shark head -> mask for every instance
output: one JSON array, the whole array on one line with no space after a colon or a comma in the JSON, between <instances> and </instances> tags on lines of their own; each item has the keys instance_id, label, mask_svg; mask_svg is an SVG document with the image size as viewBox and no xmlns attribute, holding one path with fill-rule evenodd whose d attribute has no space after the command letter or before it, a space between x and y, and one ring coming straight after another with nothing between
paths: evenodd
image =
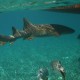
<instances>
[{"instance_id":1,"label":"shark head","mask_svg":"<svg viewBox=\"0 0 80 80\"><path fill-rule=\"evenodd\" d=\"M57 33L61 35L66 34L71 34L75 32L75 30L69 27L63 25L55 24L50 24L55 30Z\"/></svg>"}]
</instances>

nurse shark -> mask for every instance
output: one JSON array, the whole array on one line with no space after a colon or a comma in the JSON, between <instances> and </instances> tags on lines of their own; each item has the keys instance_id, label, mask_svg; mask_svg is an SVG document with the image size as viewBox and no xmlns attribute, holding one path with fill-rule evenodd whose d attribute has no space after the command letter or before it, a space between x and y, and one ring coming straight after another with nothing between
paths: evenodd
<instances>
[{"instance_id":1,"label":"nurse shark","mask_svg":"<svg viewBox=\"0 0 80 80\"><path fill-rule=\"evenodd\" d=\"M71 28L67 27L63 25L55 24L33 24L25 18L23 18L23 23L24 27L23 25L23 30L19 30L14 27L12 27L12 35L8 36L4 35L0 35L0 44L4 44L8 42L11 43L12 43L17 40L17 39L22 38L25 40L26 39L30 40L34 38L35 37L44 37L55 36L59 36L65 34L70 34L75 32L75 30Z\"/></svg>"},{"instance_id":2,"label":"nurse shark","mask_svg":"<svg viewBox=\"0 0 80 80\"><path fill-rule=\"evenodd\" d=\"M63 25L55 24L33 24L25 18L23 18L23 22L24 26L23 28L23 32L27 33L26 34L25 36L23 35L21 36L25 39L33 39L35 37L44 37L55 36L59 36L65 34L70 34L75 32L75 30L69 27ZM27 36L27 37L26 38L26 36Z\"/></svg>"}]
</instances>

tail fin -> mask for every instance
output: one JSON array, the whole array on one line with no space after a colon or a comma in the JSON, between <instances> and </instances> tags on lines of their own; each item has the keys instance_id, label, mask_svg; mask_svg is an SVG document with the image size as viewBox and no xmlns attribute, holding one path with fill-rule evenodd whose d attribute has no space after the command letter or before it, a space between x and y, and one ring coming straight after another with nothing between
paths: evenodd
<instances>
[{"instance_id":1,"label":"tail fin","mask_svg":"<svg viewBox=\"0 0 80 80\"><path fill-rule=\"evenodd\" d=\"M23 18L23 23L24 25L23 30L24 30L31 27L33 25L25 18Z\"/></svg>"},{"instance_id":2,"label":"tail fin","mask_svg":"<svg viewBox=\"0 0 80 80\"><path fill-rule=\"evenodd\" d=\"M12 27L13 36L16 37L20 37L21 35L18 30L14 27Z\"/></svg>"}]
</instances>

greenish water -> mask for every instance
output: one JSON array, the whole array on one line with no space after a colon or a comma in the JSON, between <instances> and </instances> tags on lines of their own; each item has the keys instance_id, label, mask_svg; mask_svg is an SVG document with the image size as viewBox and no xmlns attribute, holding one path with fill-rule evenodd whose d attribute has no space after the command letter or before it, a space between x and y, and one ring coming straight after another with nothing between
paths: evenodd
<instances>
[{"instance_id":1,"label":"greenish water","mask_svg":"<svg viewBox=\"0 0 80 80\"><path fill-rule=\"evenodd\" d=\"M32 10L39 9L44 9L52 7L61 6L66 6L75 4L79 4L80 2L80 0L0 0L0 12L11 11L16 10L20 10L24 9L28 10L28 9Z\"/></svg>"},{"instance_id":2,"label":"greenish water","mask_svg":"<svg viewBox=\"0 0 80 80\"><path fill-rule=\"evenodd\" d=\"M24 11L20 11L4 13L0 14L0 34L4 34L7 35L12 33L11 28L13 26L14 26L19 29L22 29L23 25L23 24L22 20L24 16L25 17L28 19L33 23L38 24L43 24L47 23L48 24L53 23L60 24L71 27L71 28L75 29L76 32L73 34L63 35L59 37L52 37L38 38L34 38L34 39L30 41L28 40L24 40L20 39L18 40L12 45L7 44L3 46L0 46L0 80L37 80L37 72L40 67L44 67L48 68L49 72L49 80L60 80L62 79L58 79L61 75L57 73L56 74L52 73L54 72L51 68L50 63L51 61L57 59L61 61L66 71L66 80L80 80L80 63L78 59L79 57L80 59L80 40L79 40L76 38L80 32L80 15L74 14L65 14L41 11L30 11L22 10Z\"/></svg>"},{"instance_id":3,"label":"greenish water","mask_svg":"<svg viewBox=\"0 0 80 80\"><path fill-rule=\"evenodd\" d=\"M0 11L8 11L5 13L1 13L0 16L0 34L8 35L12 34L12 33L11 29L13 25L14 26L18 29L22 29L23 25L23 17L24 17L30 20L32 23L37 24L59 24L67 26L74 29L75 31L76 32L72 34L68 34L57 37L52 36L54 37L37 38L33 38L35 39L28 41L30 40L25 40L19 39L16 41L15 41L13 45L7 44L3 46L0 46L0 80L38 80L37 77L37 71L42 67L46 67L49 71L49 80L63 80L58 78L62 76L60 75L62 74L56 73L55 74L50 65L50 63L51 61L57 59L61 61L66 71L66 80L80 80L80 44L80 40L77 39L78 34L80 34L80 14L73 14L50 12L42 11L38 10L32 11L27 9L29 8L26 6L26 7L24 6L25 9L27 7L24 11L22 6L14 7L12 9L10 4L9 3L9 1L6 0L0 0L0 6L4 5L6 6L8 7L6 8L4 8L0 7ZM39 5L36 5L36 2L34 1L33 0L34 4L33 5L34 7L28 7L30 8L37 8L35 7L37 6L40 8L44 7L42 6L44 5L40 6L40 2L43 2L42 0L39 2L39 1L36 0ZM16 0L16 2L10 0L13 5L15 4L15 6L18 2L21 3L21 4L27 2L23 0ZM73 1L73 3L77 3L80 2L79 0L75 1L74 0L70 0L71 1ZM44 2L46 1L53 1L51 0L44 0ZM56 0L58 1L62 1L64 0ZM13 10L13 9L17 11L10 11ZM65 1L69 1L69 0L65 0ZM7 5L5 5L5 4L8 3ZM3 5L3 1L4 1L4 3ZM19 10L17 10L18 8ZM21 8L22 10L20 10Z\"/></svg>"}]
</instances>

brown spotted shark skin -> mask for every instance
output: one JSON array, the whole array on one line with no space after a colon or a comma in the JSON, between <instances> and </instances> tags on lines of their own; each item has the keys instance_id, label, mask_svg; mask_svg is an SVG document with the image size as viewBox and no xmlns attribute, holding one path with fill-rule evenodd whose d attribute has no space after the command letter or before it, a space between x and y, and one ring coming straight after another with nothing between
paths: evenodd
<instances>
[{"instance_id":1,"label":"brown spotted shark skin","mask_svg":"<svg viewBox=\"0 0 80 80\"><path fill-rule=\"evenodd\" d=\"M30 32L31 34L30 38L31 37L41 37L54 36L58 36L59 35L51 25L46 24L42 24L38 25L30 23L27 19L24 18L23 20L24 22L24 26L23 30L27 33Z\"/></svg>"},{"instance_id":2,"label":"brown spotted shark skin","mask_svg":"<svg viewBox=\"0 0 80 80\"><path fill-rule=\"evenodd\" d=\"M23 18L24 27L23 28L24 32L32 34L27 38L25 36L25 39L30 39L28 38L33 39L35 37L44 37L55 36L59 36L63 34L69 34L75 32L75 30L71 28L67 27L63 25L53 24L33 24L30 22L25 18Z\"/></svg>"},{"instance_id":3,"label":"brown spotted shark skin","mask_svg":"<svg viewBox=\"0 0 80 80\"><path fill-rule=\"evenodd\" d=\"M55 60L51 62L51 67L52 65L53 70L56 70L60 72L63 78L63 80L65 80L66 75L65 70L60 61L59 60Z\"/></svg>"}]
</instances>

